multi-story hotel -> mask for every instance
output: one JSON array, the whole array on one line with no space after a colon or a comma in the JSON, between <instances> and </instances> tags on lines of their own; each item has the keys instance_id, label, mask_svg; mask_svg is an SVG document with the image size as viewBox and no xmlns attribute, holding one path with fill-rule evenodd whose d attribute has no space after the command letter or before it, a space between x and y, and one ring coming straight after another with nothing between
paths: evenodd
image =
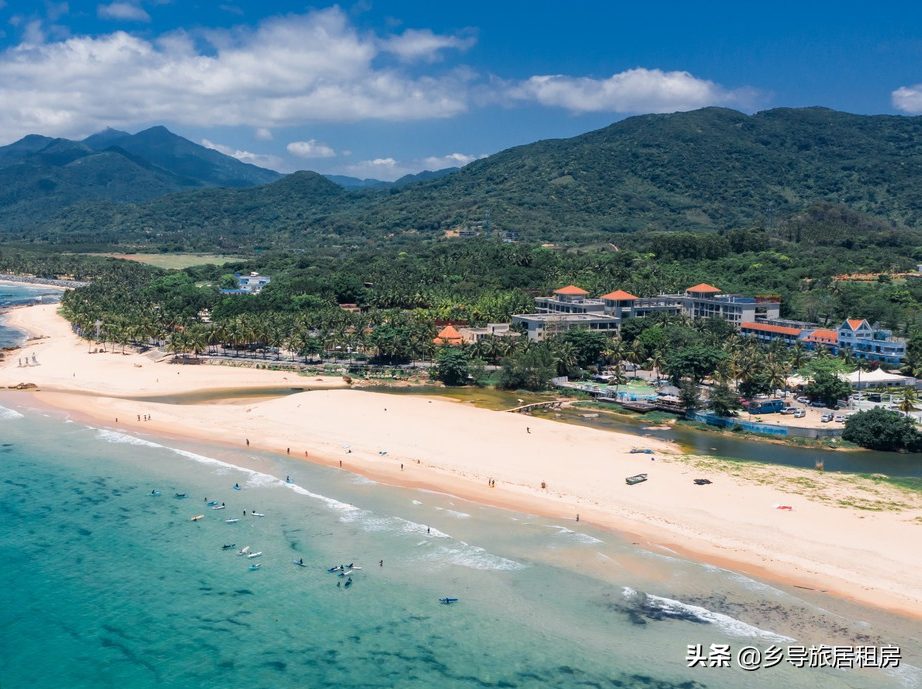
<instances>
[{"instance_id":1,"label":"multi-story hotel","mask_svg":"<svg viewBox=\"0 0 922 689\"><path fill-rule=\"evenodd\" d=\"M541 340L549 334L576 328L587 328L593 330L618 330L625 319L643 317L656 313L683 314L692 319L718 317L738 326L747 321L759 322L779 318L780 300L777 296L749 297L723 293L716 287L702 283L688 289L682 294L668 294L641 298L620 289L597 298L590 298L587 291L573 285L556 290L552 296L536 298L536 314L515 314L511 320L526 325L530 340Z\"/></svg>"}]
</instances>

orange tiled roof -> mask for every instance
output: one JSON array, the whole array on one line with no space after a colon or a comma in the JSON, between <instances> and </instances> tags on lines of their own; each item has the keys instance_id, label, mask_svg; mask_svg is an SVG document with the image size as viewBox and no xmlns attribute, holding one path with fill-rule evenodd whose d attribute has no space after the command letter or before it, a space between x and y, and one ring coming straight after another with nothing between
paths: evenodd
<instances>
[{"instance_id":1,"label":"orange tiled roof","mask_svg":"<svg viewBox=\"0 0 922 689\"><path fill-rule=\"evenodd\" d=\"M565 287L555 290L554 294L571 295L588 295L588 292L574 285L570 285Z\"/></svg>"},{"instance_id":2,"label":"orange tiled roof","mask_svg":"<svg viewBox=\"0 0 922 689\"><path fill-rule=\"evenodd\" d=\"M615 291L602 296L600 299L607 300L635 300L639 298L621 289Z\"/></svg>"},{"instance_id":3,"label":"orange tiled roof","mask_svg":"<svg viewBox=\"0 0 922 689\"><path fill-rule=\"evenodd\" d=\"M439 344L462 344L462 338L459 332L450 324L449 324L439 332L437 336L433 340L434 343Z\"/></svg>"},{"instance_id":4,"label":"orange tiled roof","mask_svg":"<svg viewBox=\"0 0 922 689\"><path fill-rule=\"evenodd\" d=\"M709 285L705 283L701 283L686 290L687 292L708 293L720 293L721 290L713 286Z\"/></svg>"},{"instance_id":5,"label":"orange tiled roof","mask_svg":"<svg viewBox=\"0 0 922 689\"><path fill-rule=\"evenodd\" d=\"M811 334L804 338L804 342L831 343L837 343L838 332L826 329L816 329Z\"/></svg>"},{"instance_id":6,"label":"orange tiled roof","mask_svg":"<svg viewBox=\"0 0 922 689\"><path fill-rule=\"evenodd\" d=\"M740 326L741 329L753 330L763 332L783 334L788 335L799 336L803 331L802 329L782 326L779 326L754 322L743 322Z\"/></svg>"},{"instance_id":7,"label":"orange tiled roof","mask_svg":"<svg viewBox=\"0 0 922 689\"><path fill-rule=\"evenodd\" d=\"M858 330L864 321L861 319L847 319L846 322L852 330Z\"/></svg>"}]
</instances>

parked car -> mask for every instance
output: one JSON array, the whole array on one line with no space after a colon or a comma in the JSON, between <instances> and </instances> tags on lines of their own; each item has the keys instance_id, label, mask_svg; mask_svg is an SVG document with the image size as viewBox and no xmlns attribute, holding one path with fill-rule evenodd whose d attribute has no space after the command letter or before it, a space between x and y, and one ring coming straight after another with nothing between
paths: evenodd
<instances>
[{"instance_id":1,"label":"parked car","mask_svg":"<svg viewBox=\"0 0 922 689\"><path fill-rule=\"evenodd\" d=\"M786 407L782 409L780 413L788 415L793 414L795 414L798 410L798 408L792 407Z\"/></svg>"},{"instance_id":2,"label":"parked car","mask_svg":"<svg viewBox=\"0 0 922 689\"><path fill-rule=\"evenodd\" d=\"M801 403L806 404L809 402L809 398L808 398L804 396L800 396L795 398L796 400L797 401Z\"/></svg>"},{"instance_id":3,"label":"parked car","mask_svg":"<svg viewBox=\"0 0 922 689\"><path fill-rule=\"evenodd\" d=\"M845 416L841 414L837 414L839 415L835 415L834 421L840 423L844 423L845 421Z\"/></svg>"},{"instance_id":4,"label":"parked car","mask_svg":"<svg viewBox=\"0 0 922 689\"><path fill-rule=\"evenodd\" d=\"M824 423L828 422L831 422L833 419L833 415L829 413L824 413L821 417L820 421Z\"/></svg>"},{"instance_id":5,"label":"parked car","mask_svg":"<svg viewBox=\"0 0 922 689\"><path fill-rule=\"evenodd\" d=\"M806 413L804 409L796 409L794 413L794 417L797 418L801 418L805 417Z\"/></svg>"},{"instance_id":6,"label":"parked car","mask_svg":"<svg viewBox=\"0 0 922 689\"><path fill-rule=\"evenodd\" d=\"M810 406L815 407L823 407L827 406L823 402L819 401L814 401L810 403Z\"/></svg>"}]
</instances>

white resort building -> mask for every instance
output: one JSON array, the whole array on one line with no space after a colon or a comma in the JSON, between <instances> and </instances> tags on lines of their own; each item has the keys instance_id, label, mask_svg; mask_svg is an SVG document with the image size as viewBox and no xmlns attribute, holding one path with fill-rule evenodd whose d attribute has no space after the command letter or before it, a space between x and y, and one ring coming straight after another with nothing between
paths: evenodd
<instances>
[{"instance_id":1,"label":"white resort building","mask_svg":"<svg viewBox=\"0 0 922 689\"><path fill-rule=\"evenodd\" d=\"M653 297L638 297L620 289L596 298L590 298L587 291L573 285L556 290L552 296L536 298L536 313L513 315L512 322L525 324L530 340L543 340L546 336L575 328L617 331L623 321L629 318L645 317L655 313L682 314L692 319L717 317L739 326L746 321L758 322L777 319L780 313L780 298L776 295L750 297L723 293L716 287L703 283L687 289L683 294L664 294Z\"/></svg>"}]
</instances>

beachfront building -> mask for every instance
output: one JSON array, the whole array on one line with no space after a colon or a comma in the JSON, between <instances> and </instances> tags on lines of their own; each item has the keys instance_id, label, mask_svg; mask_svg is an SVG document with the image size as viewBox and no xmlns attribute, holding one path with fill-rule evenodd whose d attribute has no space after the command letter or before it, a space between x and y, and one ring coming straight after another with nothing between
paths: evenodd
<instances>
[{"instance_id":1,"label":"beachfront building","mask_svg":"<svg viewBox=\"0 0 922 689\"><path fill-rule=\"evenodd\" d=\"M805 334L805 329L794 325L786 325L752 322L744 322L740 324L740 334L752 337L764 343L769 343L780 341L788 345L792 345L801 340Z\"/></svg>"},{"instance_id":2,"label":"beachfront building","mask_svg":"<svg viewBox=\"0 0 922 689\"><path fill-rule=\"evenodd\" d=\"M257 272L252 272L248 274L235 273L234 277L237 283L237 289L223 289L219 291L223 294L258 294L271 280L270 276L261 275Z\"/></svg>"},{"instance_id":3,"label":"beachfront building","mask_svg":"<svg viewBox=\"0 0 922 689\"><path fill-rule=\"evenodd\" d=\"M868 361L876 361L883 365L899 366L905 358L906 350L906 339L893 337L892 332L876 325L872 326L864 319L848 319L836 330L821 328L814 324L792 321L775 321L764 323L743 323L740 328L741 333L767 343L778 341L791 345L800 342L809 350L816 350L824 348L834 355L844 351L850 352L856 358Z\"/></svg>"},{"instance_id":4,"label":"beachfront building","mask_svg":"<svg viewBox=\"0 0 922 689\"><path fill-rule=\"evenodd\" d=\"M778 318L780 311L780 298L774 295L750 297L722 293L720 289L702 282L680 294L664 294L653 297L638 297L623 290L614 291L597 298L591 298L586 290L573 285L557 289L550 297L536 297L536 314L514 314L513 323L525 324L530 340L541 340L551 334L577 328L594 330L617 331L624 320L662 313L685 316L692 319L717 317L739 326L742 322L759 322Z\"/></svg>"},{"instance_id":5,"label":"beachfront building","mask_svg":"<svg viewBox=\"0 0 922 689\"><path fill-rule=\"evenodd\" d=\"M462 337L456 328L452 325L448 324L441 330L433 340L433 343L437 345L461 345L463 341Z\"/></svg>"},{"instance_id":6,"label":"beachfront building","mask_svg":"<svg viewBox=\"0 0 922 689\"><path fill-rule=\"evenodd\" d=\"M823 328L817 328L804 335L802 339L807 349L814 351L824 348L834 355L838 354L838 335L837 331Z\"/></svg>"},{"instance_id":7,"label":"beachfront building","mask_svg":"<svg viewBox=\"0 0 922 689\"><path fill-rule=\"evenodd\" d=\"M460 327L456 329L465 343L474 343L486 338L493 337L520 337L520 333L511 329L511 324L507 323L490 323L483 327Z\"/></svg>"},{"instance_id":8,"label":"beachfront building","mask_svg":"<svg viewBox=\"0 0 922 689\"><path fill-rule=\"evenodd\" d=\"M878 361L882 364L899 365L906 356L906 339L893 337L892 331L881 328L876 324L872 327L866 320L848 319L841 324L837 332L837 345L839 350L851 352L856 358L871 361Z\"/></svg>"}]
</instances>

